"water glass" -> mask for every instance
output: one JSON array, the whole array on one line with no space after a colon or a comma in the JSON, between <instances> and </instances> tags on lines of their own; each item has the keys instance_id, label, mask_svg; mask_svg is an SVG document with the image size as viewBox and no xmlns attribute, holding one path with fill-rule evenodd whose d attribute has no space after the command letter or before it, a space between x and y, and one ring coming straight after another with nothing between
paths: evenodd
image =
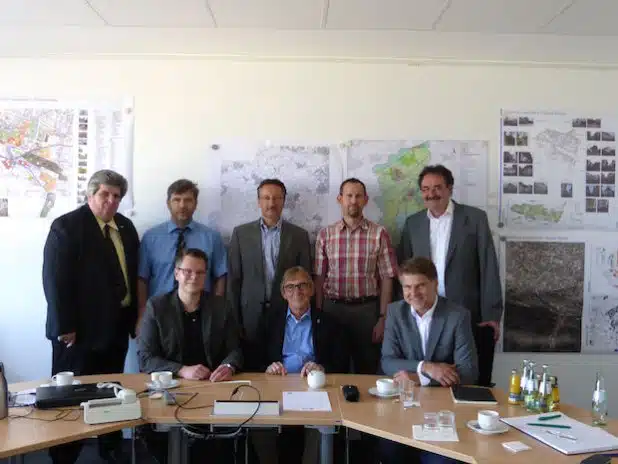
<instances>
[{"instance_id":1,"label":"water glass","mask_svg":"<svg viewBox=\"0 0 618 464\"><path fill-rule=\"evenodd\" d=\"M438 412L438 417L437 419L438 423L438 427L441 432L451 433L455 431L455 413L451 411L447 410L443 410Z\"/></svg>"},{"instance_id":2,"label":"water glass","mask_svg":"<svg viewBox=\"0 0 618 464\"><path fill-rule=\"evenodd\" d=\"M402 379L398 381L399 393L399 399L404 408L414 407L414 382L408 379Z\"/></svg>"},{"instance_id":3,"label":"water glass","mask_svg":"<svg viewBox=\"0 0 618 464\"><path fill-rule=\"evenodd\" d=\"M438 423L438 413L428 412L424 414L424 418L423 429L425 432L429 432L434 433L439 430Z\"/></svg>"}]
</instances>

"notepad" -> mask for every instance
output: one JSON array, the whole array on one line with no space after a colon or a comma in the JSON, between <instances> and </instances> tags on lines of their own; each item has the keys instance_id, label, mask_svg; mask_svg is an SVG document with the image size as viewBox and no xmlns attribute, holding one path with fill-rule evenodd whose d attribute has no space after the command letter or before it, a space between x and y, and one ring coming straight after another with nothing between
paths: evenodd
<instances>
[{"instance_id":1,"label":"notepad","mask_svg":"<svg viewBox=\"0 0 618 464\"><path fill-rule=\"evenodd\" d=\"M283 411L303 411L324 412L328 412L332 411L328 393L323 391L312 392L294 391L283 391Z\"/></svg>"},{"instance_id":2,"label":"notepad","mask_svg":"<svg viewBox=\"0 0 618 464\"><path fill-rule=\"evenodd\" d=\"M501 418L502 421L566 455L606 451L618 449L618 438L617 438L601 428L588 425L562 414L560 418L553 419L550 425L558 425L569 426L569 429L558 429L542 426L530 426L529 423L538 423L539 415L533 415L517 417Z\"/></svg>"},{"instance_id":3,"label":"notepad","mask_svg":"<svg viewBox=\"0 0 618 464\"><path fill-rule=\"evenodd\" d=\"M451 392L454 402L458 404L468 404L491 405L497 405L498 403L490 388L466 386L457 385L451 387Z\"/></svg>"}]
</instances>

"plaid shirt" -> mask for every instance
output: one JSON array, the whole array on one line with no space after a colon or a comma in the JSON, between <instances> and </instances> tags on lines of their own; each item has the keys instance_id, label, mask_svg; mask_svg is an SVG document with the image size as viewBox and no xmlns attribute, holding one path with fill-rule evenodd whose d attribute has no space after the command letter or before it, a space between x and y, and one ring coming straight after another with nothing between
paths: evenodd
<instances>
[{"instance_id":1,"label":"plaid shirt","mask_svg":"<svg viewBox=\"0 0 618 464\"><path fill-rule=\"evenodd\" d=\"M395 277L397 269L396 260L388 232L383 226L363 218L361 222L355 229L351 229L341 220L321 230L317 237L316 246L315 269L316 274L325 277L324 288L325 297L335 299L368 297L379 295L379 280Z\"/></svg>"}]
</instances>

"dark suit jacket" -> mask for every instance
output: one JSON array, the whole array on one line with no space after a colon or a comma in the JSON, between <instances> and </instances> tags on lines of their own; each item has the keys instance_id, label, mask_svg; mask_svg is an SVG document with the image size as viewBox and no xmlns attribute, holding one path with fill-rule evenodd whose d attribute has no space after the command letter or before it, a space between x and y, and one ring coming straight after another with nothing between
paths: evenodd
<instances>
[{"instance_id":1,"label":"dark suit jacket","mask_svg":"<svg viewBox=\"0 0 618 464\"><path fill-rule=\"evenodd\" d=\"M149 298L140 326L138 338L138 354L140 371L148 373L167 370L177 373L183 365L182 360L184 327L183 318L184 309L176 291ZM200 303L202 330L202 334L208 367L214 371L219 365L229 363L238 370L242 368L242 354L240 349L238 327L235 319L224 297L203 293Z\"/></svg>"},{"instance_id":2,"label":"dark suit jacket","mask_svg":"<svg viewBox=\"0 0 618 464\"><path fill-rule=\"evenodd\" d=\"M311 309L312 332L315 360L318 364L322 365L327 373L348 373L348 358L346 350L347 344L337 322L330 316L322 311ZM272 313L268 319L265 349L266 353L263 371L273 362L281 362L284 341L287 311L281 311L276 313Z\"/></svg>"},{"instance_id":3,"label":"dark suit jacket","mask_svg":"<svg viewBox=\"0 0 618 464\"><path fill-rule=\"evenodd\" d=\"M238 319L245 338L252 342L258 341L263 330L263 303L265 299L265 281L260 220L238 226L234 229L229 248L227 283L227 295L232 308ZM281 227L280 247L277 266L271 292L271 311L283 311L287 306L281 295L280 286L283 274L289 268L299 265L304 267L311 274L311 254L309 238L307 231L284 220Z\"/></svg>"},{"instance_id":4,"label":"dark suit jacket","mask_svg":"<svg viewBox=\"0 0 618 464\"><path fill-rule=\"evenodd\" d=\"M88 205L84 205L56 219L52 223L45 245L42 274L44 290L47 302L46 338L56 340L58 335L76 332L77 343L92 349L105 349L118 342L120 338L134 334L137 317L137 273L139 240L137 232L132 222L122 214L116 214L114 219L119 229L125 254L131 300L130 307L121 309L119 303L114 298L113 284L109 281L109 273L105 267L108 263L105 254L104 236L96 219Z\"/></svg>"},{"instance_id":5,"label":"dark suit jacket","mask_svg":"<svg viewBox=\"0 0 618 464\"><path fill-rule=\"evenodd\" d=\"M423 355L422 340L416 322L409 304L402 300L389 304L383 342L381 364L385 374L391 376L401 370L416 373L419 361L455 364L462 384L476 384L478 376L478 362L469 311L461 306L454 304L443 298L439 297L431 322L425 353ZM440 385L432 380L431 385Z\"/></svg>"},{"instance_id":6,"label":"dark suit jacket","mask_svg":"<svg viewBox=\"0 0 618 464\"><path fill-rule=\"evenodd\" d=\"M471 311L473 323L488 321L500 321L503 307L501 284L495 248L486 213L480 209L454 202L454 208L451 233L447 253L445 271L445 287L448 300L463 306ZM399 248L399 256L400 262L415 256L431 257L430 232L430 222L425 209L407 218L403 230Z\"/></svg>"}]
</instances>

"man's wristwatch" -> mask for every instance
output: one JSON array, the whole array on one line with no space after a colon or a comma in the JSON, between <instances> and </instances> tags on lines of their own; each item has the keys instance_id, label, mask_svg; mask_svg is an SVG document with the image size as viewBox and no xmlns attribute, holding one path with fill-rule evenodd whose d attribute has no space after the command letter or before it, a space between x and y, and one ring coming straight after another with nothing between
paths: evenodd
<instances>
[{"instance_id":1,"label":"man's wristwatch","mask_svg":"<svg viewBox=\"0 0 618 464\"><path fill-rule=\"evenodd\" d=\"M229 363L224 363L226 364L221 364L224 366L229 368L232 372L233 373L235 373L236 370L234 366Z\"/></svg>"}]
</instances>

